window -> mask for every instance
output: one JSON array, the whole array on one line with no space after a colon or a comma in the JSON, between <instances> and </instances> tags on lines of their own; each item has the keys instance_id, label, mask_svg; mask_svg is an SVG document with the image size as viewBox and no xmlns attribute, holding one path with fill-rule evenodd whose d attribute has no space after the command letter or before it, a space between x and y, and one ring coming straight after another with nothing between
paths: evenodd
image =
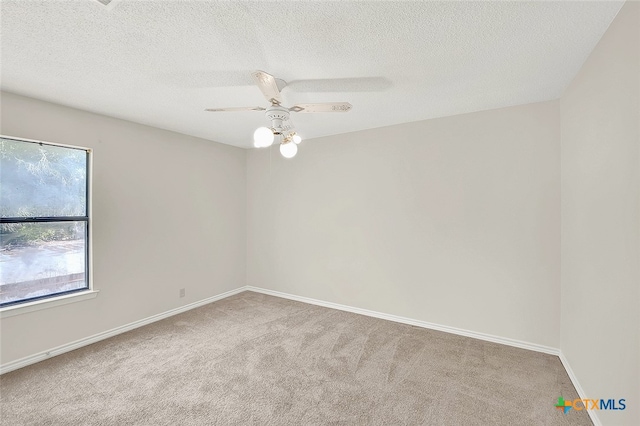
<instances>
[{"instance_id":1,"label":"window","mask_svg":"<svg viewBox=\"0 0 640 426\"><path fill-rule=\"evenodd\" d=\"M0 137L0 307L12 306L41 299L89 290L89 150L84 149L5 137Z\"/></svg>"}]
</instances>

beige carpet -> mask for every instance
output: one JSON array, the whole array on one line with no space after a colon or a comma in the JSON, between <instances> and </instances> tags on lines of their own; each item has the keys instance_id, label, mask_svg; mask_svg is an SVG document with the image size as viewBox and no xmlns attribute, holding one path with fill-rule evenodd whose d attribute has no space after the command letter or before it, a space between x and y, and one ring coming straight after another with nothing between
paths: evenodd
<instances>
[{"instance_id":1,"label":"beige carpet","mask_svg":"<svg viewBox=\"0 0 640 426\"><path fill-rule=\"evenodd\" d=\"M557 357L249 292L243 293L1 376L0 381L1 420L3 425L194 425L250 424L261 425L404 425L592 425L584 411L565 414L553 408L559 395L571 400L578 397Z\"/></svg>"}]
</instances>

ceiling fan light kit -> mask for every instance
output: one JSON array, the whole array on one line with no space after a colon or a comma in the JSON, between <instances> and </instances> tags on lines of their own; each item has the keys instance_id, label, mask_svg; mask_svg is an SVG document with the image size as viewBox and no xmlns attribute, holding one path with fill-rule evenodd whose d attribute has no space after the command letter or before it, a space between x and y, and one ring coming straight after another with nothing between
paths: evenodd
<instances>
[{"instance_id":1,"label":"ceiling fan light kit","mask_svg":"<svg viewBox=\"0 0 640 426\"><path fill-rule=\"evenodd\" d=\"M275 138L274 132L270 128L264 127L260 127L254 131L254 145L256 148L267 147L271 146Z\"/></svg>"},{"instance_id":2,"label":"ceiling fan light kit","mask_svg":"<svg viewBox=\"0 0 640 426\"><path fill-rule=\"evenodd\" d=\"M280 151L283 157L288 158L292 158L296 155L298 148L297 144L294 143L290 141L286 142L281 143L280 147Z\"/></svg>"},{"instance_id":3,"label":"ceiling fan light kit","mask_svg":"<svg viewBox=\"0 0 640 426\"><path fill-rule=\"evenodd\" d=\"M260 127L254 131L254 147L263 148L271 146L278 135L280 142L280 151L284 158L293 158L296 154L302 138L297 134L290 119L290 112L303 113L332 112L349 112L352 107L348 102L304 104L300 104L289 108L281 106L281 90L286 86L286 82L275 78L271 75L263 71L254 71L252 75L256 84L271 105L267 108L255 107L210 108L204 111L215 112L260 111L265 111L265 115L270 121L272 127Z\"/></svg>"}]
</instances>

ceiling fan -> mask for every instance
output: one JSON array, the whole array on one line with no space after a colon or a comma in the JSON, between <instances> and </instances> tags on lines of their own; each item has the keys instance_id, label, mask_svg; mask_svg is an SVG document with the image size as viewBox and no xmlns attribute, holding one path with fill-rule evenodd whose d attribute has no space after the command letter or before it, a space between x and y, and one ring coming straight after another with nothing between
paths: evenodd
<instances>
[{"instance_id":1,"label":"ceiling fan","mask_svg":"<svg viewBox=\"0 0 640 426\"><path fill-rule=\"evenodd\" d=\"M282 106L281 91L286 85L285 81L278 79L263 71L252 71L252 76L256 84L260 89L267 100L272 104L268 107L246 107L212 108L204 110L211 112L265 111L266 117L270 120L271 126L258 128L254 133L254 146L259 148L272 146L276 136L280 136L280 153L287 158L293 158L297 152L297 145L303 139L296 133L290 120L290 112L301 113L344 112L351 110L352 104L345 102L298 104L289 108Z\"/></svg>"}]
</instances>

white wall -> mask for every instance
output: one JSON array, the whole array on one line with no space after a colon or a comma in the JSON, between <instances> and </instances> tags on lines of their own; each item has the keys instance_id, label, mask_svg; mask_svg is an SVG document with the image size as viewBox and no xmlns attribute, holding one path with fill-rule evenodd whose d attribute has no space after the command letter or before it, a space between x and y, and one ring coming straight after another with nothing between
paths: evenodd
<instances>
[{"instance_id":1,"label":"white wall","mask_svg":"<svg viewBox=\"0 0 640 426\"><path fill-rule=\"evenodd\" d=\"M560 304L560 255L559 116L558 103L554 101L417 122L305 141L294 160L282 159L275 146L270 150L251 150L247 155L248 258L247 284L279 291L553 347L559 346Z\"/></svg>"},{"instance_id":2,"label":"white wall","mask_svg":"<svg viewBox=\"0 0 640 426\"><path fill-rule=\"evenodd\" d=\"M94 283L100 294L94 299L2 319L1 363L5 363L233 289L245 285L246 257L245 150L208 141L6 93L1 93L1 134L93 148L93 214ZM179 298L179 288L186 288L186 298Z\"/></svg>"},{"instance_id":3,"label":"white wall","mask_svg":"<svg viewBox=\"0 0 640 426\"><path fill-rule=\"evenodd\" d=\"M562 259L562 294L561 349L589 398L627 398L627 409L623 412L600 411L596 413L604 424L627 425L640 425L640 315L640 66L640 3L627 2L561 99Z\"/></svg>"}]
</instances>

